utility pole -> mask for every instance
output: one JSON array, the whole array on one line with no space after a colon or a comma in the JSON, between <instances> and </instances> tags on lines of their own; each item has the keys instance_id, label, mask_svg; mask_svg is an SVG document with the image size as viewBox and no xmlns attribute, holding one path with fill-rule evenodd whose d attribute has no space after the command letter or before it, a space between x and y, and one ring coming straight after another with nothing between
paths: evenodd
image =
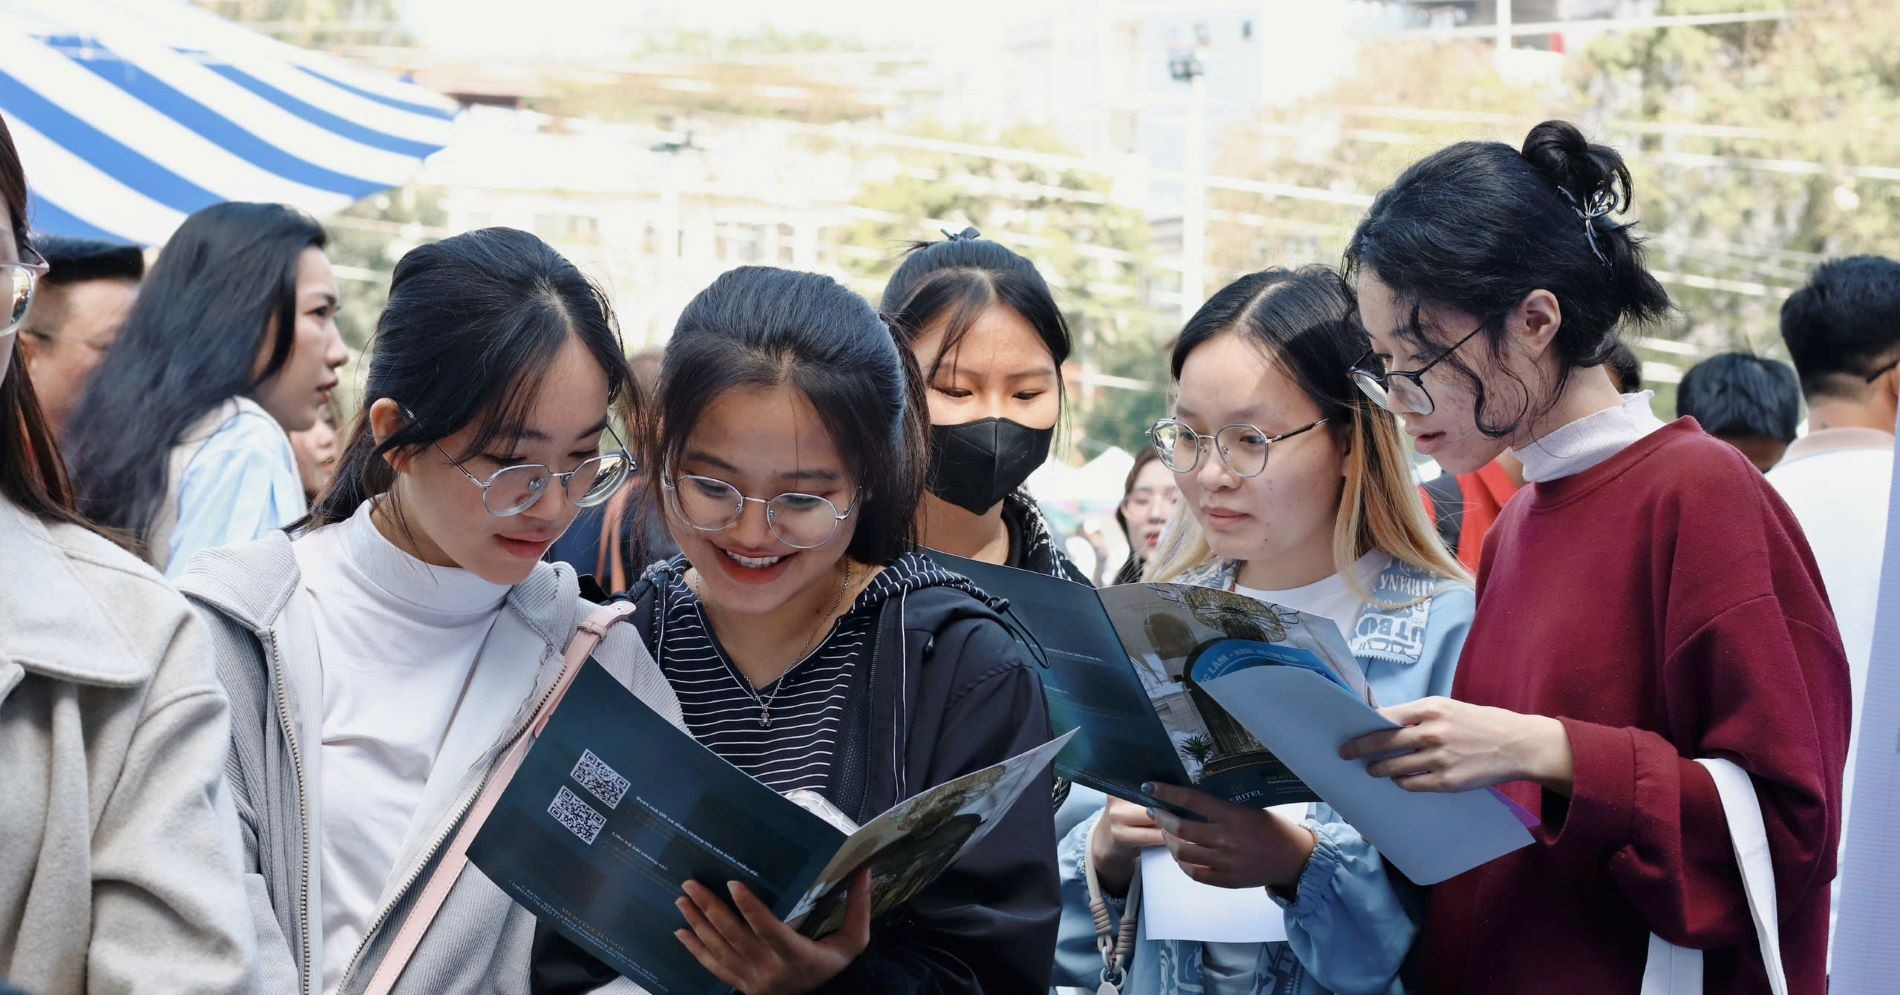
<instances>
[{"instance_id":1,"label":"utility pole","mask_svg":"<svg viewBox=\"0 0 1900 995\"><path fill-rule=\"evenodd\" d=\"M1500 57L1509 52L1512 47L1512 35L1513 21L1512 0L1496 0L1496 41L1497 51Z\"/></svg>"},{"instance_id":2,"label":"utility pole","mask_svg":"<svg viewBox=\"0 0 1900 995\"><path fill-rule=\"evenodd\" d=\"M1205 245L1206 225L1204 156L1207 139L1205 113L1206 96L1205 67L1199 55L1208 43L1208 27L1204 24L1196 26L1195 45L1170 54L1169 69L1172 78L1189 86L1183 166L1183 206L1181 220L1182 245L1180 314L1183 325L1198 309L1205 290Z\"/></svg>"}]
</instances>

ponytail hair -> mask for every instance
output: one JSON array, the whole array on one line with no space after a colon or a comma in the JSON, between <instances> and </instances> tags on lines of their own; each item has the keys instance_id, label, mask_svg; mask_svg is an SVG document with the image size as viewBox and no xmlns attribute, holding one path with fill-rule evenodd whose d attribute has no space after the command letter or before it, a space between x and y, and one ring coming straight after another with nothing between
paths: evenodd
<instances>
[{"instance_id":1,"label":"ponytail hair","mask_svg":"<svg viewBox=\"0 0 1900 995\"><path fill-rule=\"evenodd\" d=\"M1197 348L1222 334L1237 334L1258 347L1299 386L1327 420L1326 427L1346 452L1344 484L1335 518L1332 548L1335 567L1362 597L1371 598L1349 566L1375 549L1448 582L1469 583L1469 575L1444 547L1424 510L1394 415L1377 406L1353 385L1349 370L1370 348L1369 338L1354 318L1350 290L1337 272L1320 265L1295 270L1276 268L1246 275L1216 293L1189 321L1174 346L1170 371L1177 384L1188 356ZM1167 582L1209 563L1214 555L1199 521L1185 507L1176 513L1142 579Z\"/></svg>"},{"instance_id":2,"label":"ponytail hair","mask_svg":"<svg viewBox=\"0 0 1900 995\"><path fill-rule=\"evenodd\" d=\"M348 519L365 502L390 491L396 476L387 454L419 451L473 424L478 427L468 445L451 457L459 461L489 448L497 440L518 436L548 369L569 339L579 339L607 375L610 410L618 403L636 425L641 403L606 294L566 259L535 235L509 228L487 228L411 249L398 263L371 348L363 402L333 478L297 529L314 528ZM378 444L370 427L369 406L386 397L399 403L407 415L402 427Z\"/></svg>"},{"instance_id":3,"label":"ponytail hair","mask_svg":"<svg viewBox=\"0 0 1900 995\"><path fill-rule=\"evenodd\" d=\"M935 381L946 358L953 355L977 320L992 307L1005 307L1028 323L1060 369L1072 353L1072 333L1046 281L1029 259L998 243L984 238L972 227L941 242L913 243L884 290L880 310L897 341L907 348L927 332L942 323L945 332L934 356L919 361L926 384ZM1058 376L1058 395L1064 391Z\"/></svg>"},{"instance_id":4,"label":"ponytail hair","mask_svg":"<svg viewBox=\"0 0 1900 995\"><path fill-rule=\"evenodd\" d=\"M1673 310L1667 292L1644 266L1642 244L1632 229L1636 222L1614 219L1633 203L1633 182L1622 156L1611 147L1590 143L1573 124L1553 119L1533 127L1519 151L1499 142L1461 142L1431 154L1405 170L1374 202L1355 230L1345 254L1345 273L1369 272L1389 287L1413 318L1394 332L1415 342L1433 343L1419 316L1424 305L1444 305L1482 319L1493 366L1501 360L1502 319L1534 290L1545 289L1557 298L1562 320L1553 345L1561 376L1539 411L1532 412L1528 392L1520 410L1497 412L1478 374L1455 353L1444 362L1474 392L1477 427L1492 438L1506 437L1553 406L1574 371L1604 364L1615 356L1620 324L1662 322Z\"/></svg>"}]
</instances>

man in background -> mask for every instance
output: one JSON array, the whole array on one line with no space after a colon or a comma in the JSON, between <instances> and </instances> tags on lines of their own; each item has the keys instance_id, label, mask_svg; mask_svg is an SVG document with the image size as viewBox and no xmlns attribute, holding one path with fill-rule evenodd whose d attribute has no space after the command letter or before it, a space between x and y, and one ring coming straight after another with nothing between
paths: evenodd
<instances>
[{"instance_id":1,"label":"man in background","mask_svg":"<svg viewBox=\"0 0 1900 995\"><path fill-rule=\"evenodd\" d=\"M1900 412L1900 263L1881 257L1859 256L1826 262L1815 270L1808 285L1792 294L1781 310L1781 333L1795 365L1809 410L1809 434L1795 441L1768 477L1800 521L1820 570L1848 658L1855 707L1843 796L1851 799L1862 703L1871 655L1894 462L1896 420Z\"/></svg>"},{"instance_id":2,"label":"man in background","mask_svg":"<svg viewBox=\"0 0 1900 995\"><path fill-rule=\"evenodd\" d=\"M1677 388L1677 417L1693 416L1706 433L1740 450L1763 473L1777 464L1796 437L1800 416L1801 394L1794 371L1784 363L1737 351L1713 356L1688 369Z\"/></svg>"},{"instance_id":3,"label":"man in background","mask_svg":"<svg viewBox=\"0 0 1900 995\"><path fill-rule=\"evenodd\" d=\"M40 235L32 243L50 266L42 278L20 341L25 367L48 423L59 434L82 396L89 378L111 348L134 303L144 272L144 255L138 246Z\"/></svg>"}]
</instances>

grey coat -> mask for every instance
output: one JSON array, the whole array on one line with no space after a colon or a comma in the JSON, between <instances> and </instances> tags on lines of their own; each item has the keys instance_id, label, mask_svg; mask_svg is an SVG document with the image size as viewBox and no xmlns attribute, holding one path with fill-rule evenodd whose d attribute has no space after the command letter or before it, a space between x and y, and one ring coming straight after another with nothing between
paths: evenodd
<instances>
[{"instance_id":1,"label":"grey coat","mask_svg":"<svg viewBox=\"0 0 1900 995\"><path fill-rule=\"evenodd\" d=\"M226 698L214 674L204 629L184 602L148 565L83 527L47 523L0 498L0 976L36 995L185 992L236 995L254 991L254 941L239 873L236 823L220 765L229 741Z\"/></svg>"},{"instance_id":2,"label":"grey coat","mask_svg":"<svg viewBox=\"0 0 1900 995\"><path fill-rule=\"evenodd\" d=\"M196 557L179 584L210 624L219 676L232 699L232 732L227 770L242 828L246 882L266 992L312 995L320 988L323 958L317 845L322 803L314 770L321 738L322 687L310 597L304 590L289 539L279 532L253 542L207 551ZM418 818L382 898L385 903L337 988L346 995L362 993L412 903L486 778L519 735L558 674L575 626L595 607L579 597L576 577L567 566L543 564L510 591L476 665L476 672L501 675L479 693L472 683L469 698L504 733L472 742L451 730L418 808ZM526 995L534 919L471 865L462 873L394 991L426 995L445 992ZM657 713L680 725L679 702L630 626L613 628L593 656Z\"/></svg>"}]
</instances>

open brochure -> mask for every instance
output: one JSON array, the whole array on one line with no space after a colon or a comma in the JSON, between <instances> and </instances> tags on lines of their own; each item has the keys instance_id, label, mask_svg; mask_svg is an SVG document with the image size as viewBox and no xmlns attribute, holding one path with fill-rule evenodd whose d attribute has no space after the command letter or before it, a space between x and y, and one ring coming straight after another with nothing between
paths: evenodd
<instances>
[{"instance_id":1,"label":"open brochure","mask_svg":"<svg viewBox=\"0 0 1900 995\"><path fill-rule=\"evenodd\" d=\"M685 922L674 904L685 881L694 880L724 896L726 881L741 881L781 918L819 938L842 925L844 886L859 867L871 867L874 917L889 912L928 885L987 834L1068 741L1065 737L915 795L854 831L845 816L808 793L789 800L732 766L642 705L632 693L590 659L575 679L469 849L470 860L520 905L653 995L714 995L730 990L699 965L673 935Z\"/></svg>"},{"instance_id":2,"label":"open brochure","mask_svg":"<svg viewBox=\"0 0 1900 995\"><path fill-rule=\"evenodd\" d=\"M1009 603L1008 617L1041 667L1053 725L1058 731L1079 730L1081 735L1056 759L1058 775L1145 805L1161 804L1140 790L1141 783L1187 784L1237 803L1260 806L1319 800L1317 794L1199 685L1196 671L1223 672L1252 664L1282 666L1309 671L1367 704L1371 698L1362 670L1333 621L1230 592L1177 584L1133 584L1097 590L1048 576L932 552L932 558Z\"/></svg>"},{"instance_id":3,"label":"open brochure","mask_svg":"<svg viewBox=\"0 0 1900 995\"><path fill-rule=\"evenodd\" d=\"M1433 884L1533 842L1529 830L1536 820L1492 789L1452 794L1413 792L1366 773L1367 761L1341 761L1336 750L1349 739L1396 726L1378 713L1361 669L1333 621L1230 592L1175 584L1133 584L1099 590L1041 575L932 552L938 562L1009 602L1006 614L1041 667L1054 728L1078 731L1078 738L1056 759L1057 773L1105 792L1151 806L1159 803L1139 789L1142 782L1187 784L1237 803L1266 807L1301 801L1325 801L1411 880Z\"/></svg>"}]
</instances>

